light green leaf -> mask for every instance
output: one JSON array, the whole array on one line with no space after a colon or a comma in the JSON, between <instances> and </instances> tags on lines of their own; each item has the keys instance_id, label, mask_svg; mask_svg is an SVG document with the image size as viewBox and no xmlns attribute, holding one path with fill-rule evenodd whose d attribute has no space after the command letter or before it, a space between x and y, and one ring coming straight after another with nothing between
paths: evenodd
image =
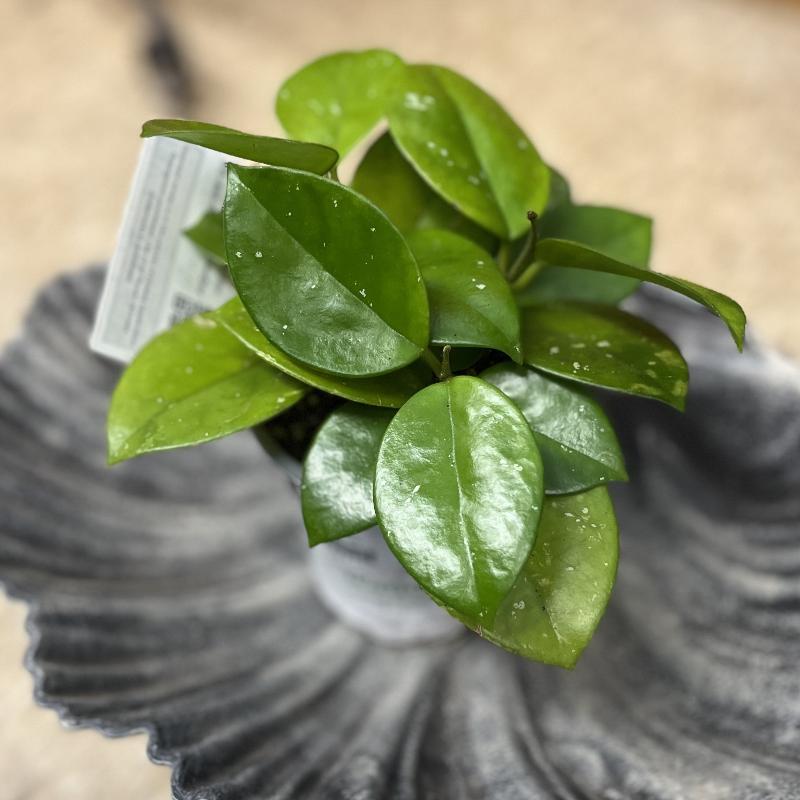
<instances>
[{"instance_id":1,"label":"light green leaf","mask_svg":"<svg viewBox=\"0 0 800 800\"><path fill-rule=\"evenodd\" d=\"M618 531L612 504L605 488L599 487L585 493L546 498L534 548L515 583L497 613L492 625L481 627L480 632L485 639L526 658L571 669L591 639L605 611L615 581L618 558Z\"/></svg>"},{"instance_id":2,"label":"light green leaf","mask_svg":"<svg viewBox=\"0 0 800 800\"><path fill-rule=\"evenodd\" d=\"M530 210L541 212L546 205L549 188L549 170L526 135L497 102L467 79L444 67L418 65L406 67L396 86L397 97L388 114L390 129L398 147L430 186L465 215L504 239L514 239L527 231L529 225L526 214Z\"/></svg>"},{"instance_id":3,"label":"light green leaf","mask_svg":"<svg viewBox=\"0 0 800 800\"><path fill-rule=\"evenodd\" d=\"M613 480L627 480L623 457L611 423L598 403L584 392L538 373L530 368L505 363L496 365L481 374L482 378L496 386L520 408L533 431L544 465L545 490L549 494L574 493Z\"/></svg>"},{"instance_id":4,"label":"light green leaf","mask_svg":"<svg viewBox=\"0 0 800 800\"><path fill-rule=\"evenodd\" d=\"M384 115L392 84L402 69L402 63L398 56L386 50L373 50L340 52L325 56L304 67L289 78L281 87L276 104L276 113L284 128L292 136L301 140L319 142L334 148L343 156L375 126Z\"/></svg>"},{"instance_id":5,"label":"light green leaf","mask_svg":"<svg viewBox=\"0 0 800 800\"><path fill-rule=\"evenodd\" d=\"M459 376L423 389L399 410L387 429L377 458L375 500L379 524L392 551L419 584L440 603L464 615L475 624L489 624L532 549L542 501L542 466L533 435L519 409L494 387L478 378Z\"/></svg>"},{"instance_id":6,"label":"light green leaf","mask_svg":"<svg viewBox=\"0 0 800 800\"><path fill-rule=\"evenodd\" d=\"M571 192L569 184L563 174L551 166L548 167L550 175L550 186L548 200L542 219L543 220L557 209L570 205L571 201Z\"/></svg>"},{"instance_id":7,"label":"light green leaf","mask_svg":"<svg viewBox=\"0 0 800 800\"><path fill-rule=\"evenodd\" d=\"M192 241L206 256L219 265L226 265L222 214L218 212L208 212L196 223L184 231L184 235Z\"/></svg>"},{"instance_id":8,"label":"light green leaf","mask_svg":"<svg viewBox=\"0 0 800 800\"><path fill-rule=\"evenodd\" d=\"M493 251L496 246L496 237L470 220L446 202L427 185L403 156L387 131L372 145L359 165L353 178L352 187L380 207L394 223L403 234L434 228L449 230L468 238L487 250Z\"/></svg>"},{"instance_id":9,"label":"light green leaf","mask_svg":"<svg viewBox=\"0 0 800 800\"><path fill-rule=\"evenodd\" d=\"M431 370L420 361L387 375L362 378L348 378L318 371L292 358L272 343L260 332L237 296L215 311L210 313L211 318L223 326L243 344L266 362L302 382L333 395L364 404L396 408L401 406L417 392L431 382Z\"/></svg>"},{"instance_id":10,"label":"light green leaf","mask_svg":"<svg viewBox=\"0 0 800 800\"><path fill-rule=\"evenodd\" d=\"M541 239L548 237L573 240L615 259L646 269L649 263L652 237L652 220L647 217L618 209L585 205L579 206L566 204L547 212L537 224ZM548 260L537 247L536 257L551 265L543 268L532 284L520 297L521 304L563 299L569 299L616 304L638 287L639 279L622 276L612 276L586 270L577 271L560 269L560 262Z\"/></svg>"},{"instance_id":11,"label":"light green leaf","mask_svg":"<svg viewBox=\"0 0 800 800\"><path fill-rule=\"evenodd\" d=\"M493 348L504 352L517 362L521 361L519 312L510 287L490 255L472 242L448 231L427 230L417 232L408 237L408 242L415 256L428 292L431 317L431 339L432 343Z\"/></svg>"},{"instance_id":12,"label":"light green leaf","mask_svg":"<svg viewBox=\"0 0 800 800\"><path fill-rule=\"evenodd\" d=\"M683 410L688 381L688 367L674 343L659 330L645 321L611 306L576 303L554 303L525 310L522 319L522 342L525 362L541 370L576 381L658 400Z\"/></svg>"},{"instance_id":13,"label":"light green leaf","mask_svg":"<svg viewBox=\"0 0 800 800\"><path fill-rule=\"evenodd\" d=\"M227 260L236 289L251 317L268 339L291 357L317 369L335 374L358 377L388 373L416 361L427 345L429 325L427 296L416 262L404 239L381 211L351 189L308 173L272 168L248 168L230 165L224 210Z\"/></svg>"},{"instance_id":14,"label":"light green leaf","mask_svg":"<svg viewBox=\"0 0 800 800\"><path fill-rule=\"evenodd\" d=\"M349 403L334 410L318 431L305 459L301 489L301 498L303 517L311 546L335 540L365 530L377 523L373 500L373 487L378 453L386 428L394 415L394 411Z\"/></svg>"},{"instance_id":15,"label":"light green leaf","mask_svg":"<svg viewBox=\"0 0 800 800\"><path fill-rule=\"evenodd\" d=\"M265 136L250 135L233 129L202 122L172 119L155 119L144 123L141 134L142 138L164 136L200 146L236 157L260 163L281 167L287 167L322 174L331 169L338 159L336 151L324 146Z\"/></svg>"},{"instance_id":16,"label":"light green leaf","mask_svg":"<svg viewBox=\"0 0 800 800\"><path fill-rule=\"evenodd\" d=\"M140 352L124 372L112 396L107 425L109 463L115 463L145 453L207 442L253 426L281 413L302 398L309 388L261 361L225 330L202 314L185 321L154 338Z\"/></svg>"},{"instance_id":17,"label":"light green leaf","mask_svg":"<svg viewBox=\"0 0 800 800\"><path fill-rule=\"evenodd\" d=\"M723 294L683 279L644 270L617 260L575 242L556 239L543 239L537 246L537 258L568 268L576 268L630 277L656 284L684 295L703 305L726 324L739 350L743 347L746 318L741 306L729 297Z\"/></svg>"}]
</instances>

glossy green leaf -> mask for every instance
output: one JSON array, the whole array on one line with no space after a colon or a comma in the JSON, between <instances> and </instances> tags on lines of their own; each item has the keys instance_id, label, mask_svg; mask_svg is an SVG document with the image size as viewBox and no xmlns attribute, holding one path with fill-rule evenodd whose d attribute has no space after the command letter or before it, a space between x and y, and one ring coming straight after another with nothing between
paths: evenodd
<instances>
[{"instance_id":1,"label":"glossy green leaf","mask_svg":"<svg viewBox=\"0 0 800 800\"><path fill-rule=\"evenodd\" d=\"M362 51L346 51L325 56L309 64L291 76L281 87L276 104L276 114L290 136L303 140L323 143L334 148L343 156L375 126L384 115L392 83L402 69L402 63L398 56L386 50L373 49Z\"/></svg>"},{"instance_id":2,"label":"glossy green leaf","mask_svg":"<svg viewBox=\"0 0 800 800\"><path fill-rule=\"evenodd\" d=\"M628 480L623 458L613 427L599 404L583 391L545 376L529 368L506 363L497 365L480 374L482 378L496 386L520 408L533 431L541 455L544 468L545 489L548 494L574 493L609 481Z\"/></svg>"},{"instance_id":3,"label":"glossy green leaf","mask_svg":"<svg viewBox=\"0 0 800 800\"><path fill-rule=\"evenodd\" d=\"M451 232L439 230L427 230L414 233L408 237L408 242L415 256L428 292L431 320L430 338L433 343L492 348L504 352L516 361L521 362L519 311L508 283L489 254L470 241Z\"/></svg>"},{"instance_id":4,"label":"glossy green leaf","mask_svg":"<svg viewBox=\"0 0 800 800\"><path fill-rule=\"evenodd\" d=\"M377 523L373 500L373 489L377 456L386 429L395 411L350 403L335 409L320 428L305 458L301 488L301 498L303 517L311 546L335 540L364 530Z\"/></svg>"},{"instance_id":5,"label":"glossy green leaf","mask_svg":"<svg viewBox=\"0 0 800 800\"><path fill-rule=\"evenodd\" d=\"M683 410L688 382L688 368L678 349L666 335L645 321L611 306L576 303L553 303L526 310L522 318L522 338L524 359L528 364L544 371L576 381L662 401Z\"/></svg>"},{"instance_id":6,"label":"glossy green leaf","mask_svg":"<svg viewBox=\"0 0 800 800\"><path fill-rule=\"evenodd\" d=\"M400 409L388 427L381 446L376 469L375 501L379 524L392 551L421 586L439 602L475 621L489 622L515 580L533 545L542 499L542 466L533 435L519 409L493 386L477 378L461 376L425 388Z\"/></svg>"},{"instance_id":7,"label":"glossy green leaf","mask_svg":"<svg viewBox=\"0 0 800 800\"><path fill-rule=\"evenodd\" d=\"M184 231L185 235L209 258L217 264L222 265L226 263L222 214L218 212L208 212L196 223Z\"/></svg>"},{"instance_id":8,"label":"glossy green leaf","mask_svg":"<svg viewBox=\"0 0 800 800\"><path fill-rule=\"evenodd\" d=\"M394 223L403 234L433 228L450 230L474 241L485 249L493 251L496 246L496 237L470 220L442 199L426 184L400 152L388 132L374 142L359 165L353 178L352 187L380 207Z\"/></svg>"},{"instance_id":9,"label":"glossy green leaf","mask_svg":"<svg viewBox=\"0 0 800 800\"><path fill-rule=\"evenodd\" d=\"M606 609L615 580L619 552L617 523L607 489L599 487L585 493L546 498L534 548L515 583L497 613L492 625L482 627L479 631L484 638L526 658L571 669L591 639Z\"/></svg>"},{"instance_id":10,"label":"glossy green leaf","mask_svg":"<svg viewBox=\"0 0 800 800\"><path fill-rule=\"evenodd\" d=\"M363 378L349 378L321 372L293 359L272 343L261 333L237 296L215 311L210 313L211 318L221 324L243 344L266 362L306 384L342 398L365 404L396 408L401 406L417 392L432 381L431 369L419 362L386 375Z\"/></svg>"},{"instance_id":11,"label":"glossy green leaf","mask_svg":"<svg viewBox=\"0 0 800 800\"><path fill-rule=\"evenodd\" d=\"M646 269L649 263L652 237L652 219L619 209L591 206L579 206L566 204L547 212L538 223L540 238L551 237L579 242L612 258ZM551 260L537 247L537 258L551 265L544 267L520 300L523 305L532 300L536 302L563 299L571 299L616 304L639 286L639 279L622 276L612 276L586 270L578 271L559 269L560 262Z\"/></svg>"},{"instance_id":12,"label":"glossy green leaf","mask_svg":"<svg viewBox=\"0 0 800 800\"><path fill-rule=\"evenodd\" d=\"M467 79L444 67L418 65L406 67L396 86L397 96L388 113L390 129L397 145L430 186L468 217L504 239L513 239L526 232L529 225L526 214L530 210L541 212L546 205L549 188L549 170L526 135L496 101Z\"/></svg>"},{"instance_id":13,"label":"glossy green leaf","mask_svg":"<svg viewBox=\"0 0 800 800\"><path fill-rule=\"evenodd\" d=\"M251 135L230 128L202 122L173 119L155 119L144 123L141 134L143 138L163 136L186 142L237 157L264 164L301 170L321 174L331 169L338 159L337 151L323 145L300 142L266 136Z\"/></svg>"},{"instance_id":14,"label":"glossy green leaf","mask_svg":"<svg viewBox=\"0 0 800 800\"><path fill-rule=\"evenodd\" d=\"M728 296L686 280L662 274L640 269L633 265L624 263L575 242L556 239L543 239L537 246L537 258L568 268L576 268L630 277L656 284L681 294L703 305L726 324L737 346L741 350L743 346L746 318L741 306Z\"/></svg>"},{"instance_id":15,"label":"glossy green leaf","mask_svg":"<svg viewBox=\"0 0 800 800\"><path fill-rule=\"evenodd\" d=\"M144 453L207 442L255 425L281 413L303 397L308 387L266 364L254 355L226 330L203 314L185 321L154 338L138 354L124 372L112 397L107 423L109 463L115 463Z\"/></svg>"},{"instance_id":16,"label":"glossy green leaf","mask_svg":"<svg viewBox=\"0 0 800 800\"><path fill-rule=\"evenodd\" d=\"M229 168L224 214L227 259L236 289L251 317L270 341L296 360L330 373L357 377L387 373L416 361L428 343L429 315L426 293L416 262L404 239L381 211L355 192L339 183L296 171L271 168L247 168L231 164Z\"/></svg>"}]
</instances>

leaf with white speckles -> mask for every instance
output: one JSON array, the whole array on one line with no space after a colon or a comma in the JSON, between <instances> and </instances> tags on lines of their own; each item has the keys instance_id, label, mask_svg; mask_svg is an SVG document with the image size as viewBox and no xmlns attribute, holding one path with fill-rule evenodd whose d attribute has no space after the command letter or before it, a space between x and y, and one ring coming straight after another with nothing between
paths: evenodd
<instances>
[{"instance_id":1,"label":"leaf with white speckles","mask_svg":"<svg viewBox=\"0 0 800 800\"><path fill-rule=\"evenodd\" d=\"M584 391L539 373L531 368L506 363L496 365L481 374L482 378L496 386L520 408L533 431L543 460L546 492L550 494L570 493L584 490L609 481L628 480L623 458L613 427L600 405Z\"/></svg>"},{"instance_id":2,"label":"leaf with white speckles","mask_svg":"<svg viewBox=\"0 0 800 800\"><path fill-rule=\"evenodd\" d=\"M546 498L535 545L512 589L504 600L492 624L482 628L481 633L487 639L526 658L571 669L591 639L605 611L615 581L618 558L618 529L611 501L605 488L599 487L585 493Z\"/></svg>"},{"instance_id":3,"label":"leaf with white speckles","mask_svg":"<svg viewBox=\"0 0 800 800\"><path fill-rule=\"evenodd\" d=\"M402 236L381 211L348 187L307 173L275 168L250 168L229 165L227 191L223 210L227 261L236 290L252 319L267 338L288 355L316 369L339 375L363 377L393 372L417 360L428 343L429 313L426 293L415 259Z\"/></svg>"},{"instance_id":4,"label":"leaf with white speckles","mask_svg":"<svg viewBox=\"0 0 800 800\"><path fill-rule=\"evenodd\" d=\"M298 401L309 391L308 387L260 360L227 331L206 316L197 316L183 322L154 338L138 354L122 375L113 395L107 421L108 461L114 463L145 453L211 441L265 421L281 413Z\"/></svg>"},{"instance_id":5,"label":"leaf with white speckles","mask_svg":"<svg viewBox=\"0 0 800 800\"><path fill-rule=\"evenodd\" d=\"M659 400L682 411L688 383L688 368L676 345L658 329L641 319L611 306L582 303L551 303L524 310L522 317L523 356L526 363L536 368L568 379L609 389Z\"/></svg>"},{"instance_id":6,"label":"leaf with white speckles","mask_svg":"<svg viewBox=\"0 0 800 800\"><path fill-rule=\"evenodd\" d=\"M541 213L546 205L549 191L550 172L526 135L499 104L476 85L454 71L439 66L415 65L406 67L395 88L396 97L388 113L390 131L399 148L427 183L465 215L502 238L513 239L525 233L529 226L527 212L532 210Z\"/></svg>"},{"instance_id":7,"label":"leaf with white speckles","mask_svg":"<svg viewBox=\"0 0 800 800\"><path fill-rule=\"evenodd\" d=\"M420 585L440 603L469 619L474 624L489 623L518 575L535 539L543 492L541 459L531 430L518 408L497 389L479 378L462 376L432 385L418 393L398 411L386 430L378 457L374 495L379 524L393 553Z\"/></svg>"},{"instance_id":8,"label":"leaf with white speckles","mask_svg":"<svg viewBox=\"0 0 800 800\"><path fill-rule=\"evenodd\" d=\"M276 113L284 128L291 136L306 141L323 143L337 150L342 157L375 126L384 114L392 83L402 68L402 63L398 56L388 50L372 49L363 51L346 51L327 55L309 64L288 78L279 90L276 106Z\"/></svg>"},{"instance_id":9,"label":"leaf with white speckles","mask_svg":"<svg viewBox=\"0 0 800 800\"><path fill-rule=\"evenodd\" d=\"M509 285L491 255L469 240L448 231L428 230L413 233L407 239L415 256L427 289L431 314L431 341L435 344L447 344L479 348L493 348L505 353L516 362L521 361L519 312Z\"/></svg>"}]
</instances>

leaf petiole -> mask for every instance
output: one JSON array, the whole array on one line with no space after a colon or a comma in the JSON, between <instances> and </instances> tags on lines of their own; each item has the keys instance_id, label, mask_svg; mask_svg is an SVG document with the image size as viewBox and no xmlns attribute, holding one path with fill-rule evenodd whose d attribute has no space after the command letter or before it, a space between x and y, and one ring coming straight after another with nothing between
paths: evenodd
<instances>
[{"instance_id":1,"label":"leaf petiole","mask_svg":"<svg viewBox=\"0 0 800 800\"><path fill-rule=\"evenodd\" d=\"M543 262L533 261L511 284L511 288L513 292L518 292L522 291L530 285L545 265Z\"/></svg>"},{"instance_id":2,"label":"leaf petiole","mask_svg":"<svg viewBox=\"0 0 800 800\"><path fill-rule=\"evenodd\" d=\"M509 282L514 282L523 270L533 259L538 241L538 231L536 223L538 216L534 211L528 211L527 216L531 226L522 248L515 260L507 272L506 275Z\"/></svg>"},{"instance_id":3,"label":"leaf petiole","mask_svg":"<svg viewBox=\"0 0 800 800\"><path fill-rule=\"evenodd\" d=\"M442 366L439 360L429 348L426 348L422 353L422 358L432 370L435 376L439 379L441 374Z\"/></svg>"}]
</instances>

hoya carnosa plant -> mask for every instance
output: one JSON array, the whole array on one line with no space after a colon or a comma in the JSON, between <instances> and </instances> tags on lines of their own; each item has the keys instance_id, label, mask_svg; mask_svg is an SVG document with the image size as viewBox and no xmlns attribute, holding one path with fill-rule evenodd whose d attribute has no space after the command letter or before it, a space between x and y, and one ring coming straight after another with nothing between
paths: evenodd
<instances>
[{"instance_id":1,"label":"hoya carnosa plant","mask_svg":"<svg viewBox=\"0 0 800 800\"><path fill-rule=\"evenodd\" d=\"M277 114L291 140L257 136L199 122L156 120L145 123L142 136L169 136L256 163L230 163L224 207L210 211L187 235L227 269L237 296L220 308L184 321L148 343L122 375L107 419L111 463L152 451L197 444L254 426L305 460L300 499L310 546L354 535L377 524L397 559L437 604L499 646L536 660L572 668L605 610L614 581L618 554L617 526L606 483L628 479L612 425L591 391L595 386L683 407L688 383L687 365L673 342L658 329L616 306L644 280L682 293L721 318L741 349L746 319L739 305L722 294L678 278L649 271L651 220L625 210L574 203L565 179L544 161L527 135L495 100L466 78L445 67L405 63L390 51L374 50L326 55L290 77L278 92ZM371 141L348 187L338 180L339 160L369 136Z\"/></svg>"}]
</instances>

